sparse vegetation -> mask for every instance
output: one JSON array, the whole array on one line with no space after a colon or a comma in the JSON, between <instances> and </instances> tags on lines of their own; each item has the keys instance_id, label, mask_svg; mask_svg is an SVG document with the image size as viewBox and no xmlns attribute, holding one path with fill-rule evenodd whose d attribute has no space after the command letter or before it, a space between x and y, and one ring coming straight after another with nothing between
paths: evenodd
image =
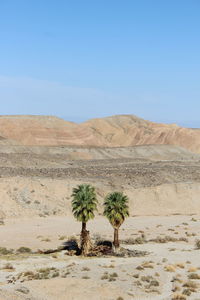
<instances>
[{"instance_id":1,"label":"sparse vegetation","mask_svg":"<svg viewBox=\"0 0 200 300\"><path fill-rule=\"evenodd\" d=\"M144 281L149 283L153 278L153 277L149 275L147 276L141 276L141 281Z\"/></svg>"},{"instance_id":2,"label":"sparse vegetation","mask_svg":"<svg viewBox=\"0 0 200 300\"><path fill-rule=\"evenodd\" d=\"M83 266L82 271L90 271L90 268L86 267L84 267Z\"/></svg>"},{"instance_id":3,"label":"sparse vegetation","mask_svg":"<svg viewBox=\"0 0 200 300\"><path fill-rule=\"evenodd\" d=\"M49 238L44 238L40 241L46 242L50 242L52 240Z\"/></svg>"},{"instance_id":4,"label":"sparse vegetation","mask_svg":"<svg viewBox=\"0 0 200 300\"><path fill-rule=\"evenodd\" d=\"M32 250L30 248L26 247L21 246L23 247L18 248L16 252L19 253L32 253Z\"/></svg>"},{"instance_id":5,"label":"sparse vegetation","mask_svg":"<svg viewBox=\"0 0 200 300\"><path fill-rule=\"evenodd\" d=\"M101 280L105 280L109 279L109 276L107 272L106 272L101 276Z\"/></svg>"},{"instance_id":6,"label":"sparse vegetation","mask_svg":"<svg viewBox=\"0 0 200 300\"><path fill-rule=\"evenodd\" d=\"M192 292L191 291L190 289L184 289L183 291L183 295L190 296Z\"/></svg>"},{"instance_id":7,"label":"sparse vegetation","mask_svg":"<svg viewBox=\"0 0 200 300\"><path fill-rule=\"evenodd\" d=\"M0 219L0 225L5 225L5 223L3 219Z\"/></svg>"},{"instance_id":8,"label":"sparse vegetation","mask_svg":"<svg viewBox=\"0 0 200 300\"><path fill-rule=\"evenodd\" d=\"M132 238L128 238L124 240L121 241L122 244L132 245L139 244L143 244L147 242L146 238L144 234L143 233L140 237Z\"/></svg>"},{"instance_id":9,"label":"sparse vegetation","mask_svg":"<svg viewBox=\"0 0 200 300\"><path fill-rule=\"evenodd\" d=\"M192 272L192 273L197 271L198 269L195 267L190 267L188 270L188 272Z\"/></svg>"},{"instance_id":10,"label":"sparse vegetation","mask_svg":"<svg viewBox=\"0 0 200 300\"><path fill-rule=\"evenodd\" d=\"M165 271L170 272L175 272L176 270L175 266L171 265L167 265L166 267L165 265L165 269L164 267Z\"/></svg>"},{"instance_id":11,"label":"sparse vegetation","mask_svg":"<svg viewBox=\"0 0 200 300\"><path fill-rule=\"evenodd\" d=\"M6 264L2 267L2 269L13 270L14 270L14 268L12 264L8 263Z\"/></svg>"},{"instance_id":12,"label":"sparse vegetation","mask_svg":"<svg viewBox=\"0 0 200 300\"><path fill-rule=\"evenodd\" d=\"M87 276L83 276L82 279L89 279L91 278Z\"/></svg>"},{"instance_id":13,"label":"sparse vegetation","mask_svg":"<svg viewBox=\"0 0 200 300\"><path fill-rule=\"evenodd\" d=\"M63 240L66 239L66 236L62 235L64 236L61 236L60 235L59 240Z\"/></svg>"},{"instance_id":14,"label":"sparse vegetation","mask_svg":"<svg viewBox=\"0 0 200 300\"><path fill-rule=\"evenodd\" d=\"M160 243L176 242L188 242L188 239L184 237L176 238L170 236L160 237L162 236L157 236L156 238L148 240L151 242Z\"/></svg>"},{"instance_id":15,"label":"sparse vegetation","mask_svg":"<svg viewBox=\"0 0 200 300\"><path fill-rule=\"evenodd\" d=\"M200 275L196 273L191 273L188 275L188 279L199 280L200 279Z\"/></svg>"},{"instance_id":16,"label":"sparse vegetation","mask_svg":"<svg viewBox=\"0 0 200 300\"><path fill-rule=\"evenodd\" d=\"M28 271L22 272L18 274L17 278L19 281L19 279L24 281L27 280L27 281L34 280L39 280L53 278L60 276L60 270L54 267L46 267L48 268L43 268L39 269L34 272L35 271Z\"/></svg>"},{"instance_id":17,"label":"sparse vegetation","mask_svg":"<svg viewBox=\"0 0 200 300\"><path fill-rule=\"evenodd\" d=\"M143 262L141 266L145 269L146 268L154 269L152 268L154 268L153 263L154 262L148 261L144 262Z\"/></svg>"},{"instance_id":18,"label":"sparse vegetation","mask_svg":"<svg viewBox=\"0 0 200 300\"><path fill-rule=\"evenodd\" d=\"M184 287L185 287L195 290L197 287L198 289L198 286L196 282L190 281L188 281L184 283L183 286Z\"/></svg>"},{"instance_id":19,"label":"sparse vegetation","mask_svg":"<svg viewBox=\"0 0 200 300\"><path fill-rule=\"evenodd\" d=\"M111 277L115 278L119 276L118 275L115 271L114 273L110 274L110 278Z\"/></svg>"},{"instance_id":20,"label":"sparse vegetation","mask_svg":"<svg viewBox=\"0 0 200 300\"><path fill-rule=\"evenodd\" d=\"M183 263L177 263L175 266L179 268L184 269L185 268L185 264Z\"/></svg>"},{"instance_id":21,"label":"sparse vegetation","mask_svg":"<svg viewBox=\"0 0 200 300\"><path fill-rule=\"evenodd\" d=\"M119 275L115 272L110 274L107 272L103 272L105 273L101 276L101 280L116 281L116 279L118 276Z\"/></svg>"},{"instance_id":22,"label":"sparse vegetation","mask_svg":"<svg viewBox=\"0 0 200 300\"><path fill-rule=\"evenodd\" d=\"M175 294L172 296L172 300L186 300L186 296L182 294Z\"/></svg>"},{"instance_id":23,"label":"sparse vegetation","mask_svg":"<svg viewBox=\"0 0 200 300\"><path fill-rule=\"evenodd\" d=\"M14 250L12 249L8 249L4 247L0 247L0 255L7 255L15 253L14 252Z\"/></svg>"},{"instance_id":24,"label":"sparse vegetation","mask_svg":"<svg viewBox=\"0 0 200 300\"><path fill-rule=\"evenodd\" d=\"M196 249L200 249L200 240L198 238L195 242Z\"/></svg>"}]
</instances>

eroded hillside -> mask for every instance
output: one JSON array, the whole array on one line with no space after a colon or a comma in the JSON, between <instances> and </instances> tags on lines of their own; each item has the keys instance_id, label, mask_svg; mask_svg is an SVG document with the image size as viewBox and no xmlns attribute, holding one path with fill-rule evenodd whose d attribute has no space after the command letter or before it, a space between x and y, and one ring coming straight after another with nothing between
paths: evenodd
<instances>
[{"instance_id":1,"label":"eroded hillside","mask_svg":"<svg viewBox=\"0 0 200 300\"><path fill-rule=\"evenodd\" d=\"M187 128L183 128L173 124L160 124L144 120L132 115L121 115L117 116L109 117L98 119L92 119L84 123L77 124L63 120L59 118L48 116L0 116L0 144L31 145L41 145L56 146L67 145L86 146L109 147L124 147L137 145L156 144L163 144L180 146L200 154L200 131Z\"/></svg>"}]
</instances>

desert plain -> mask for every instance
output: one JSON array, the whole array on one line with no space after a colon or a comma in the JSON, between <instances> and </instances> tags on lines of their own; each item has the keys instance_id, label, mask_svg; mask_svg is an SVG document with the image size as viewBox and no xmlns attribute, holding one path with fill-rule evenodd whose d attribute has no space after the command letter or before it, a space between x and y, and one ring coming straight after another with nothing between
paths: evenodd
<instances>
[{"instance_id":1,"label":"desert plain","mask_svg":"<svg viewBox=\"0 0 200 300\"><path fill-rule=\"evenodd\" d=\"M0 300L7 300L68 300L95 299L99 300L152 299L168 300L200 299L200 229L200 130L183 128L176 125L157 124L131 116L119 116L89 121L79 125L52 117L16 116L1 116L0 121L0 194L1 198L0 217L1 221L0 232ZM88 257L78 256L65 247L71 241L79 243L81 224L74 219L71 210L71 195L73 187L83 183L89 183L95 187L99 203L96 217L88 222L88 229L94 245L101 241L113 241L113 229L103 214L103 202L106 194L115 191L122 191L128 196L130 215L120 228L120 242L123 249L121 255L99 255Z\"/></svg>"}]
</instances>

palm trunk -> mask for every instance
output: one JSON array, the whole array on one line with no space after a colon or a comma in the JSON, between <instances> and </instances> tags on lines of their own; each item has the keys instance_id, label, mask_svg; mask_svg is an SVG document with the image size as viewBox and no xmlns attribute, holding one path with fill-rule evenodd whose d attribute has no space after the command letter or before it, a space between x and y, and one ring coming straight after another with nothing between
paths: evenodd
<instances>
[{"instance_id":1,"label":"palm trunk","mask_svg":"<svg viewBox=\"0 0 200 300\"><path fill-rule=\"evenodd\" d=\"M86 223L84 222L82 222L82 232L86 231Z\"/></svg>"},{"instance_id":2,"label":"palm trunk","mask_svg":"<svg viewBox=\"0 0 200 300\"><path fill-rule=\"evenodd\" d=\"M88 254L91 247L91 241L89 235L89 231L86 230L86 223L84 222L82 222L81 240L81 254L85 256Z\"/></svg>"},{"instance_id":3,"label":"palm trunk","mask_svg":"<svg viewBox=\"0 0 200 300\"><path fill-rule=\"evenodd\" d=\"M119 234L119 229L118 228L114 228L114 243L113 241L114 246L116 249L119 248L119 236L118 238Z\"/></svg>"}]
</instances>

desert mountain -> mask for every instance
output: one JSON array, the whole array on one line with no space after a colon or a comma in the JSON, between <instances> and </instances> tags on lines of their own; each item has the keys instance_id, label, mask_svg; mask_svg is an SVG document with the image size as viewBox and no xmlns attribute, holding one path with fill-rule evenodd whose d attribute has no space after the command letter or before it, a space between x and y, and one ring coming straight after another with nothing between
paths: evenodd
<instances>
[{"instance_id":1,"label":"desert mountain","mask_svg":"<svg viewBox=\"0 0 200 300\"><path fill-rule=\"evenodd\" d=\"M139 145L149 145L153 144L168 145L175 145L183 147L193 152L200 153L200 130L196 130L187 128L180 127L174 124L161 124L144 120L132 115L119 115L110 117L96 119L92 119L86 122L79 124L69 122L59 118L50 116L0 116L0 144L29 145L41 146L39 145L54 146L68 145L85 146L108 147L123 147Z\"/></svg>"},{"instance_id":2,"label":"desert mountain","mask_svg":"<svg viewBox=\"0 0 200 300\"><path fill-rule=\"evenodd\" d=\"M95 119L91 120L81 125L88 127L92 129L95 136L103 138L107 146L125 146L144 145L157 144L174 145L181 146L195 152L200 153L200 130L195 130L187 128L180 127L175 124L161 124L148 121L142 119L132 115L119 115L117 116L109 117L101 119Z\"/></svg>"}]
</instances>

